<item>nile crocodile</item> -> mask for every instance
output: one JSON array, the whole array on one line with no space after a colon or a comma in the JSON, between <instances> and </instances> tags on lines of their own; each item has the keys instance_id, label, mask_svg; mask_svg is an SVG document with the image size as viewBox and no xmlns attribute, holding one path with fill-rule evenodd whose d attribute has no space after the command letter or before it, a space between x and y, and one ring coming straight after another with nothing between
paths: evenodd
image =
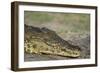
<instances>
[{"instance_id":1,"label":"nile crocodile","mask_svg":"<svg viewBox=\"0 0 100 73\"><path fill-rule=\"evenodd\" d=\"M61 37L56 34L57 33L53 31L49 29L48 29L45 27L42 28L36 27L25 25L25 33L24 37L25 35L24 40L24 48L26 53L35 54L33 53L38 54L47 54L56 55L68 57L79 57L81 53L81 49L77 46L71 44L67 41L62 39Z\"/></svg>"}]
</instances>

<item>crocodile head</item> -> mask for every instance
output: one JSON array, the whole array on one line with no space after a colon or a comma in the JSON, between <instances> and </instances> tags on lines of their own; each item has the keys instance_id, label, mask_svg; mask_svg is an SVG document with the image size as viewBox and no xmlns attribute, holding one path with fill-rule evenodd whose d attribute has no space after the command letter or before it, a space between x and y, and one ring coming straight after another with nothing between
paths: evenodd
<instances>
[{"instance_id":1,"label":"crocodile head","mask_svg":"<svg viewBox=\"0 0 100 73\"><path fill-rule=\"evenodd\" d=\"M33 27L29 28L31 27L29 25L27 32L25 32L25 37L24 44L25 52L27 53L34 54L32 53L41 54L49 54L62 56L69 57L79 57L81 53L81 49L77 46L75 46L69 43L58 36L55 32L48 29L43 28L43 29Z\"/></svg>"},{"instance_id":2,"label":"crocodile head","mask_svg":"<svg viewBox=\"0 0 100 73\"><path fill-rule=\"evenodd\" d=\"M42 40L38 38L39 39L35 38L34 39L28 40L26 40L24 45L25 51L25 52L29 53L33 54L31 53L42 54L49 54L62 56L69 57L79 57L80 56L80 52L81 52L79 47L77 46L73 46L73 45L70 47L66 47L60 46L60 45L56 43L57 44L51 44L53 45L43 42L43 40Z\"/></svg>"}]
</instances>

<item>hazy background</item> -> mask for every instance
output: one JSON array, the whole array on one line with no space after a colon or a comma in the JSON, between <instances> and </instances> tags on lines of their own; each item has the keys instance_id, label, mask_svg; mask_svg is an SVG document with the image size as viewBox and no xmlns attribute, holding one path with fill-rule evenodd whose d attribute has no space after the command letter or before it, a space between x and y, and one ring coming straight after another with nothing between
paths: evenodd
<instances>
[{"instance_id":1,"label":"hazy background","mask_svg":"<svg viewBox=\"0 0 100 73\"><path fill-rule=\"evenodd\" d=\"M61 37L66 40L70 40L78 38L82 38L88 35L89 35L90 31L90 15L88 14L70 13L62 13L46 12L39 12L29 11L25 11L24 14L25 14L24 16L25 22L23 22L27 25L38 27L46 27L52 30L56 31L57 34Z\"/></svg>"}]
</instances>

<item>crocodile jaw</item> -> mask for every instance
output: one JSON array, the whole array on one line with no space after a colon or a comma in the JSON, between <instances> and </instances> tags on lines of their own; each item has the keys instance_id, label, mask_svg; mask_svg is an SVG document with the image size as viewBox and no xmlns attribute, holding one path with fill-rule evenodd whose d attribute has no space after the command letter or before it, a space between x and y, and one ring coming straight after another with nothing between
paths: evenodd
<instances>
[{"instance_id":1,"label":"crocodile jaw","mask_svg":"<svg viewBox=\"0 0 100 73\"><path fill-rule=\"evenodd\" d=\"M45 51L46 50L42 50L41 53L49 54L62 56L69 57L79 57L80 56L80 52L78 51L69 51L72 53L70 53L67 51L62 51L58 52L56 51L52 52L51 50Z\"/></svg>"},{"instance_id":2,"label":"crocodile jaw","mask_svg":"<svg viewBox=\"0 0 100 73\"><path fill-rule=\"evenodd\" d=\"M40 41L38 41L38 42L34 40L34 42L30 43L28 43L30 47L27 46L27 43L24 44L25 52L27 53L34 54L32 53L41 54L49 54L62 56L69 57L79 57L80 55L80 51L76 50L72 50L68 49L64 50L61 48L57 48L56 46L56 48L49 46L46 44ZM33 47L33 45L38 45L35 47ZM42 47L41 48L41 46L42 46Z\"/></svg>"},{"instance_id":3,"label":"crocodile jaw","mask_svg":"<svg viewBox=\"0 0 100 73\"><path fill-rule=\"evenodd\" d=\"M55 51L49 50L45 51L47 50L39 50L37 47L37 50L33 49L34 48L30 48L26 50L27 53L34 54L32 53L41 54L49 54L62 56L69 57L79 57L80 55L80 51L69 51L71 52L67 51L61 51L57 52L55 49Z\"/></svg>"}]
</instances>

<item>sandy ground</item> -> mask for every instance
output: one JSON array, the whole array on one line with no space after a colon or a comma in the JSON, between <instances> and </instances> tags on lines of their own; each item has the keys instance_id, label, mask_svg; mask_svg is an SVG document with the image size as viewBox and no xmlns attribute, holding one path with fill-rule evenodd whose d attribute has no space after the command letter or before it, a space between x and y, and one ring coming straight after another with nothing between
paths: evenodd
<instances>
[{"instance_id":1,"label":"sandy ground","mask_svg":"<svg viewBox=\"0 0 100 73\"><path fill-rule=\"evenodd\" d=\"M49 60L64 60L69 58L65 57L54 55L45 55L33 54L29 55L31 54L25 54L25 61L42 61L46 60L44 61Z\"/></svg>"}]
</instances>

